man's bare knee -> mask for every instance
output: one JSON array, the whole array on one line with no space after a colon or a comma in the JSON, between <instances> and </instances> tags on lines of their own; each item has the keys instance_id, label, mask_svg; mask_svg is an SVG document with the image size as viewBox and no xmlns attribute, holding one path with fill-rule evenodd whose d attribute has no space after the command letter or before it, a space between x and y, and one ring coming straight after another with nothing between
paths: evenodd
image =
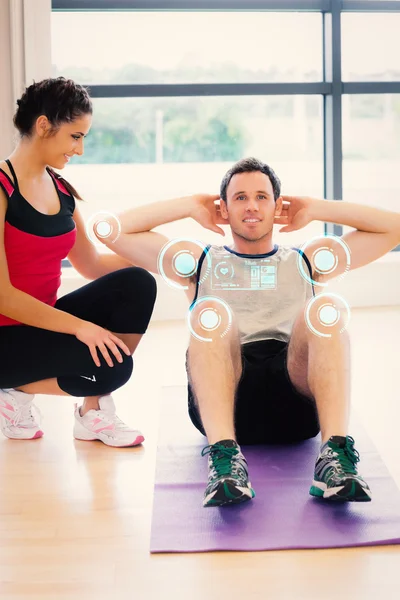
<instances>
[{"instance_id":1,"label":"man's bare knee","mask_svg":"<svg viewBox=\"0 0 400 600\"><path fill-rule=\"evenodd\" d=\"M188 351L188 361L189 371L192 364L201 362L203 357L206 361L208 356L214 356L210 366L222 370L225 366L229 368L233 368L236 380L240 379L242 371L242 362L240 338L238 327L234 319L228 320L224 323L222 316L220 327L209 331L201 322L201 316L206 311L213 311L217 316L220 309L219 304L212 300L208 300L200 307L196 307L191 316L191 333Z\"/></svg>"},{"instance_id":2,"label":"man's bare knee","mask_svg":"<svg viewBox=\"0 0 400 600\"><path fill-rule=\"evenodd\" d=\"M333 340L340 340L347 344L349 338L347 328L349 317L347 308L335 294L323 293L316 297L313 301L310 309L304 311L304 331L308 337L309 343Z\"/></svg>"},{"instance_id":3,"label":"man's bare knee","mask_svg":"<svg viewBox=\"0 0 400 600\"><path fill-rule=\"evenodd\" d=\"M299 313L292 328L291 341L296 348L297 352L306 354L310 343L323 340L337 339L341 336L344 342L348 341L348 333L347 331L348 319L347 311L342 307L336 307L337 301L336 296L325 293L313 299L311 307L308 302L303 310Z\"/></svg>"},{"instance_id":4,"label":"man's bare knee","mask_svg":"<svg viewBox=\"0 0 400 600\"><path fill-rule=\"evenodd\" d=\"M209 298L205 300L201 300L189 311L189 319L191 334L191 345L196 341L204 342L210 348L216 345L223 346L230 345L233 347L240 346L240 342L239 331L235 320L232 314L216 299Z\"/></svg>"}]
</instances>

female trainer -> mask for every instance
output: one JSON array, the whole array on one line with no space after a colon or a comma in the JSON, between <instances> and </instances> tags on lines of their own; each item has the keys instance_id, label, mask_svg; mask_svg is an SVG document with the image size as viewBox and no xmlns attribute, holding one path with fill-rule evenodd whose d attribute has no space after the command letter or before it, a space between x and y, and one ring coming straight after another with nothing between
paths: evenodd
<instances>
[{"instance_id":1,"label":"female trainer","mask_svg":"<svg viewBox=\"0 0 400 600\"><path fill-rule=\"evenodd\" d=\"M133 367L132 355L146 330L152 313L156 296L156 280L146 271L115 255L100 254L86 235L84 222L75 200L82 200L76 190L53 169L63 169L73 155L83 155L85 137L91 128L92 104L86 89L72 81L60 77L35 83L27 88L19 100L13 122L19 133L19 143L6 161L0 161L0 426L3 434L12 439L34 439L44 435L32 411L34 394L66 395L84 397L83 404L75 410L74 438L85 440L100 440L110 446L120 447L140 444L144 439L140 432L127 426L117 417L111 393L129 380ZM57 293L61 282L61 264L65 256L83 277L94 281L58 299Z\"/></svg>"}]
</instances>

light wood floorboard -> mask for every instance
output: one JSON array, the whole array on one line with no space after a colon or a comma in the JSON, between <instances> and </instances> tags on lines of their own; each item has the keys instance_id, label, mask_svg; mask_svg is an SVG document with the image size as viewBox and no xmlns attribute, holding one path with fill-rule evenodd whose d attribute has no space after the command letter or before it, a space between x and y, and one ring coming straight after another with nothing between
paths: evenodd
<instances>
[{"instance_id":1,"label":"light wood floorboard","mask_svg":"<svg viewBox=\"0 0 400 600\"><path fill-rule=\"evenodd\" d=\"M146 438L143 448L114 450L99 443L78 442L72 439L73 400L39 396L37 402L44 416L45 437L41 440L23 442L0 439L0 598L7 600L109 600L172 598L179 600L262 598L289 600L377 599L396 600L400 597L400 547L371 547L367 548L243 553L222 553L150 556L149 547L153 486L161 387L185 383L184 356L188 334L183 322L153 323L136 354L134 374L129 384L115 394L119 415L144 431ZM400 485L399 395L398 391L400 308L354 309L350 329L352 342L353 384L353 404L396 481Z\"/></svg>"}]
</instances>

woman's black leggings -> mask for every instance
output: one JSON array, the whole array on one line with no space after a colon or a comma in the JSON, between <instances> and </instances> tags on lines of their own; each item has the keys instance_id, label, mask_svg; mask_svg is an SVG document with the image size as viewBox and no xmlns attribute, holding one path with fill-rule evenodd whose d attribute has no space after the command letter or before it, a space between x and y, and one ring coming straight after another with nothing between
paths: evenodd
<instances>
[{"instance_id":1,"label":"woman's black leggings","mask_svg":"<svg viewBox=\"0 0 400 600\"><path fill-rule=\"evenodd\" d=\"M51 378L57 378L59 387L71 396L99 396L108 394L125 384L130 379L134 361L121 350L123 362L119 363L110 350L109 353L115 366L109 368L99 349L97 352L101 363L100 367L96 366L90 353L88 346L72 335L60 333L25 325L0 326L0 389L13 388ZM98 325L114 333L136 334L144 334L151 317L156 297L156 283L154 277L142 268L130 267L106 275L57 300L56 308Z\"/></svg>"}]
</instances>

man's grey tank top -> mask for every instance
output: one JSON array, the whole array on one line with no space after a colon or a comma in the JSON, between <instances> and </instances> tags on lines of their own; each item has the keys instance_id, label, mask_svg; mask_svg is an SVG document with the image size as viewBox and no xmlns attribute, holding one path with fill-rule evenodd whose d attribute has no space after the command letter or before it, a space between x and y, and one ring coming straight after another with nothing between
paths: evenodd
<instances>
[{"instance_id":1,"label":"man's grey tank top","mask_svg":"<svg viewBox=\"0 0 400 600\"><path fill-rule=\"evenodd\" d=\"M219 298L227 303L236 319L239 328L241 344L271 339L279 340L285 342L289 341L295 319L306 303L314 294L313 286L300 273L300 264L311 279L311 266L306 256L297 248L275 245L274 250L267 254L257 255L238 254L226 246L213 246L207 246L199 261L197 273L197 290L194 302L206 296Z\"/></svg>"}]
</instances>

